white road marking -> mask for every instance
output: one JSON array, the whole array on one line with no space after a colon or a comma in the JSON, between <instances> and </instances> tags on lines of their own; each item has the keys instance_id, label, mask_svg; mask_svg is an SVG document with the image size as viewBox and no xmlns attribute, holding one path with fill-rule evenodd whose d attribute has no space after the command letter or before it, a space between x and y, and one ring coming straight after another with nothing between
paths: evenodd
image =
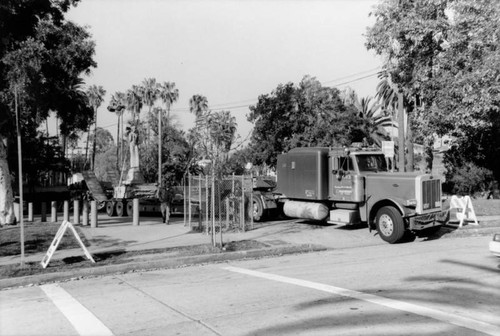
<instances>
[{"instance_id":1,"label":"white road marking","mask_svg":"<svg viewBox=\"0 0 500 336\"><path fill-rule=\"evenodd\" d=\"M500 327L495 325L465 317L448 313L438 310L417 305L405 302L356 291L314 282L261 272L242 268L228 266L222 268L229 271L280 282L290 284L326 292L372 303L394 309L400 310L452 324L484 333L489 335L500 336Z\"/></svg>"},{"instance_id":2,"label":"white road marking","mask_svg":"<svg viewBox=\"0 0 500 336\"><path fill-rule=\"evenodd\" d=\"M41 285L40 287L56 306L69 321L80 335L84 336L89 336L93 335L98 336L113 336L112 332L93 314L61 287L57 284Z\"/></svg>"}]
</instances>

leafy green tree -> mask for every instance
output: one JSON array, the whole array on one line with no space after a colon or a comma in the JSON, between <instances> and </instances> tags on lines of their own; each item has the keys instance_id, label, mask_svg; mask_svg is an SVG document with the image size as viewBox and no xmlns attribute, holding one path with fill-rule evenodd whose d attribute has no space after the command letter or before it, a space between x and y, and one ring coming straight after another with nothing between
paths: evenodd
<instances>
[{"instance_id":1,"label":"leafy green tree","mask_svg":"<svg viewBox=\"0 0 500 336\"><path fill-rule=\"evenodd\" d=\"M148 119L152 112L152 109L159 97L159 84L157 83L155 78L145 78L142 83L142 99L145 105L148 106ZM146 140L146 144L149 146L151 139L150 129L148 126L145 138Z\"/></svg>"},{"instance_id":2,"label":"leafy green tree","mask_svg":"<svg viewBox=\"0 0 500 336\"><path fill-rule=\"evenodd\" d=\"M368 29L366 44L368 48L385 57L384 67L395 84L402 89L407 97L412 97L415 107L409 118L412 123L416 123L416 129L428 129L428 133L442 135L447 134L453 136L457 151L451 151L445 155L459 155L456 159L446 161L463 165L470 162L493 171L498 180L500 176L500 147L498 133L498 116L500 109L500 91L498 79L500 75L500 50L497 45L500 38L500 5L499 1L481 0L476 1L460 0L442 0L402 1L386 0L381 2L374 12L376 23ZM449 172L457 167L447 166ZM478 137L479 133L487 136Z\"/></svg>"},{"instance_id":3,"label":"leafy green tree","mask_svg":"<svg viewBox=\"0 0 500 336\"><path fill-rule=\"evenodd\" d=\"M0 30L2 34L0 41L0 121L0 141L11 148L13 142L14 108L16 102L19 108L24 147L30 148L25 141L32 141L34 136L39 136L35 131L48 116L50 111L55 111L56 116L60 121L61 133L68 136L68 131L86 130L92 117L92 110L89 106L85 96L77 91L81 75L89 72L90 68L97 66L93 59L94 51L94 43L85 29L65 20L64 15L71 6L78 2L70 0L55 1L43 0L34 1L26 0L4 0L0 6ZM5 200L0 206L0 217L6 209L11 207L11 185L0 176L0 199ZM12 166L14 152L9 150L8 165L4 162L2 166ZM23 155L27 161L33 159ZM1 173L9 174L8 169ZM0 223L5 219L0 218ZM4 160L3 155L0 160Z\"/></svg>"},{"instance_id":4,"label":"leafy green tree","mask_svg":"<svg viewBox=\"0 0 500 336\"><path fill-rule=\"evenodd\" d=\"M159 86L159 96L165 105L167 113L167 117L166 120L168 129L170 119L170 113L171 105L178 100L179 94L179 90L175 87L175 83L171 82L165 82ZM163 110L158 109L158 158L159 174L158 179L160 183L162 180L162 148L163 138L164 134L162 128ZM166 133L167 140L168 142L168 133Z\"/></svg>"},{"instance_id":5,"label":"leafy green tree","mask_svg":"<svg viewBox=\"0 0 500 336\"><path fill-rule=\"evenodd\" d=\"M257 165L267 164L271 169L275 167L278 153L286 152L295 147L318 146L337 146L348 145L355 141L360 141L368 135L364 132L363 120L358 116L354 107L345 105L340 96L340 90L333 88L324 87L315 79L306 75L297 88L293 83L281 84L270 94L260 96L256 105L250 107L250 113L247 117L249 121L254 123L254 128L252 133L251 144L255 154L253 163Z\"/></svg>"}]
</instances>

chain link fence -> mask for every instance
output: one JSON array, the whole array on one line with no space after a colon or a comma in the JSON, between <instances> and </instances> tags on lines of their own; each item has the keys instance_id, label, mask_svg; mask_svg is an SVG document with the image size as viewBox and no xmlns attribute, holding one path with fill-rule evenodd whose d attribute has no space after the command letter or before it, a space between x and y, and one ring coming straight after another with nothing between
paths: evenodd
<instances>
[{"instance_id":1,"label":"chain link fence","mask_svg":"<svg viewBox=\"0 0 500 336\"><path fill-rule=\"evenodd\" d=\"M214 238L216 233L232 231L245 231L253 228L252 203L252 176L226 176L220 179L210 175L188 175L184 190L185 209L184 214L184 225L188 225L195 230L208 234L212 234Z\"/></svg>"}]
</instances>

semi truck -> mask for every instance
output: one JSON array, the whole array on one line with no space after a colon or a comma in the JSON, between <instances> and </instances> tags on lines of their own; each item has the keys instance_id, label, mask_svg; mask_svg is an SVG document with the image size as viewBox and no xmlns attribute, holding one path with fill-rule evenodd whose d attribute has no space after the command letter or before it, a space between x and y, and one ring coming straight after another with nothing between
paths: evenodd
<instances>
[{"instance_id":1,"label":"semi truck","mask_svg":"<svg viewBox=\"0 0 500 336\"><path fill-rule=\"evenodd\" d=\"M438 220L442 214L441 179L430 174L407 172L393 172L381 149L370 147L365 147L360 144L354 144L350 147L338 148L320 147L296 148L278 156L276 169L277 177L277 185L275 190L255 191L253 197L253 214L265 213L282 206L284 214L289 217L317 220L339 225L349 225L365 223L370 230L377 230L381 238L388 243L397 243L412 235L422 233L429 234L433 231L437 231L442 223Z\"/></svg>"}]
</instances>

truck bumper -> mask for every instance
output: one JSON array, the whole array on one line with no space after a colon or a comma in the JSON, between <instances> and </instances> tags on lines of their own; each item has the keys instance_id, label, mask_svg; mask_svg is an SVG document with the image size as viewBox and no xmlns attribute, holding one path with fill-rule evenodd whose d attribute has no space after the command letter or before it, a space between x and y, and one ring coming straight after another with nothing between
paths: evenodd
<instances>
[{"instance_id":1,"label":"truck bumper","mask_svg":"<svg viewBox=\"0 0 500 336\"><path fill-rule=\"evenodd\" d=\"M442 226L443 222L439 220L442 216L442 212L437 212L435 213L427 214L423 215L419 215L412 217L409 218L409 229L413 231L418 231L437 226Z\"/></svg>"}]
</instances>

